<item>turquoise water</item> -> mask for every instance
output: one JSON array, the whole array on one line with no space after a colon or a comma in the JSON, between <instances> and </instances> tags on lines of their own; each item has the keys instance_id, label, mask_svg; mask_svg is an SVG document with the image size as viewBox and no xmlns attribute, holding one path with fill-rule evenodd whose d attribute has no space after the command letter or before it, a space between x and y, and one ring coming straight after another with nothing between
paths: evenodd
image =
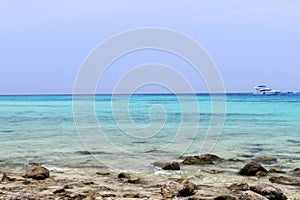
<instances>
[{"instance_id":1,"label":"turquoise water","mask_svg":"<svg viewBox=\"0 0 300 200\"><path fill-rule=\"evenodd\" d=\"M74 103L71 96L0 96L0 166L19 166L26 165L31 162L36 162L60 168L82 168L105 167L112 169L130 168L135 169L147 168L151 162L160 159L177 159L182 155L205 153L209 150L213 153L225 158L236 157L240 158L264 156L273 156L278 158L279 164L289 168L300 167L300 95L256 96L249 94L228 94L224 103L226 107L226 114L223 127L223 113L213 111L212 96L199 93L196 98L191 95L121 95L117 96L103 95L96 96L95 100L92 104L95 114L84 106L91 103L89 98L84 96L79 98L80 105L74 115ZM221 99L217 97L218 105L223 105ZM207 130L211 130L208 135ZM216 121L212 120L215 116Z\"/></svg>"}]
</instances>

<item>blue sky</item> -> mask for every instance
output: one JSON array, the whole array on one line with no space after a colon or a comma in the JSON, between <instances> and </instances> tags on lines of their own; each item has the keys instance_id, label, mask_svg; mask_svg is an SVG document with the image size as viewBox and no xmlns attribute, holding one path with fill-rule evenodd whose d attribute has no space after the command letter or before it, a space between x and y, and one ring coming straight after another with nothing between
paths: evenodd
<instances>
[{"instance_id":1,"label":"blue sky","mask_svg":"<svg viewBox=\"0 0 300 200\"><path fill-rule=\"evenodd\" d=\"M0 94L7 94L72 93L74 81L81 65L93 48L111 36L130 29L145 27L158 27L176 30L192 38L205 48L219 69L227 92L250 92L256 84L266 84L275 89L286 91L300 91L299 77L300 71L300 2L290 0L261 0L197 1L186 1L160 0L144 1L139 0L121 1L71 1L67 0L63 1L54 0L48 1L2 1L0 8L0 50L1 56L0 79ZM185 65L176 58L156 52L145 52L140 55L131 55L122 62L116 63L111 71L112 75L116 80L120 65L133 65L135 60L139 60L139 64L151 62L167 63L171 66L176 63L179 67ZM202 80L187 71L186 77L199 92L205 91ZM114 84L107 75L104 91L108 92ZM156 87L148 87L148 92L155 92Z\"/></svg>"}]
</instances>

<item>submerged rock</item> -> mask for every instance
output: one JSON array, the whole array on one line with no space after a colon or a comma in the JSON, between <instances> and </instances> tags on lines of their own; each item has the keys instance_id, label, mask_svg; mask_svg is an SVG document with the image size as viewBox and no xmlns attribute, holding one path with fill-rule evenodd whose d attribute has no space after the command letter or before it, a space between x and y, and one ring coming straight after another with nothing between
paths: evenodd
<instances>
[{"instance_id":1,"label":"submerged rock","mask_svg":"<svg viewBox=\"0 0 300 200\"><path fill-rule=\"evenodd\" d=\"M275 183L287 185L300 185L300 181L296 179L286 177L282 176L278 176L280 177L273 177L269 178L270 182Z\"/></svg>"},{"instance_id":2,"label":"submerged rock","mask_svg":"<svg viewBox=\"0 0 300 200\"><path fill-rule=\"evenodd\" d=\"M255 192L265 197L270 200L286 200L287 198L280 189L275 187L272 185L264 183L261 183L254 186L251 186L250 189Z\"/></svg>"},{"instance_id":3,"label":"submerged rock","mask_svg":"<svg viewBox=\"0 0 300 200\"><path fill-rule=\"evenodd\" d=\"M180 166L178 162L172 161L160 160L155 162L154 161L153 165L161 168L164 170L180 170Z\"/></svg>"},{"instance_id":4,"label":"submerged rock","mask_svg":"<svg viewBox=\"0 0 300 200\"><path fill-rule=\"evenodd\" d=\"M245 191L247 192L243 192L241 196L240 195L239 200L268 200L267 198L252 191Z\"/></svg>"},{"instance_id":5,"label":"submerged rock","mask_svg":"<svg viewBox=\"0 0 300 200\"><path fill-rule=\"evenodd\" d=\"M37 165L35 168L27 170L24 176L26 178L32 178L38 180L43 180L50 177L50 173L49 170L44 167L40 165Z\"/></svg>"},{"instance_id":6,"label":"submerged rock","mask_svg":"<svg viewBox=\"0 0 300 200\"><path fill-rule=\"evenodd\" d=\"M185 164L190 165L207 164L212 164L216 161L218 161L222 160L221 158L215 155L211 154L203 154L205 155L197 156L190 156L186 157L182 163Z\"/></svg>"},{"instance_id":7,"label":"submerged rock","mask_svg":"<svg viewBox=\"0 0 300 200\"><path fill-rule=\"evenodd\" d=\"M234 183L228 187L229 190L233 192L239 191L243 191L250 190L250 186L245 182L242 182L238 183Z\"/></svg>"},{"instance_id":8,"label":"submerged rock","mask_svg":"<svg viewBox=\"0 0 300 200\"><path fill-rule=\"evenodd\" d=\"M184 197L193 195L195 192L195 184L187 180L182 180L180 181L170 181L166 184L164 184L161 188L161 194L166 198L170 198L174 197L183 196Z\"/></svg>"},{"instance_id":9,"label":"submerged rock","mask_svg":"<svg viewBox=\"0 0 300 200\"><path fill-rule=\"evenodd\" d=\"M251 162L247 164L238 172L240 175L249 176L254 176L258 173L256 172L264 172L268 173L268 171L258 163L256 162Z\"/></svg>"},{"instance_id":10,"label":"submerged rock","mask_svg":"<svg viewBox=\"0 0 300 200\"><path fill-rule=\"evenodd\" d=\"M120 172L122 173L118 174L118 178L123 179L127 179L125 180L129 183L141 183L141 179L138 177L132 174L124 172Z\"/></svg>"},{"instance_id":11,"label":"submerged rock","mask_svg":"<svg viewBox=\"0 0 300 200\"><path fill-rule=\"evenodd\" d=\"M269 173L287 173L281 169L277 168L270 168L269 171Z\"/></svg>"},{"instance_id":12,"label":"submerged rock","mask_svg":"<svg viewBox=\"0 0 300 200\"><path fill-rule=\"evenodd\" d=\"M267 157L259 157L255 159L257 162L267 163L268 164L272 163L277 162L277 158L270 157L266 156Z\"/></svg>"},{"instance_id":13,"label":"submerged rock","mask_svg":"<svg viewBox=\"0 0 300 200\"><path fill-rule=\"evenodd\" d=\"M297 168L293 170L293 174L297 176L300 176L300 168Z\"/></svg>"},{"instance_id":14,"label":"submerged rock","mask_svg":"<svg viewBox=\"0 0 300 200\"><path fill-rule=\"evenodd\" d=\"M213 199L216 200L236 200L236 198L229 195L223 195L219 196Z\"/></svg>"}]
</instances>

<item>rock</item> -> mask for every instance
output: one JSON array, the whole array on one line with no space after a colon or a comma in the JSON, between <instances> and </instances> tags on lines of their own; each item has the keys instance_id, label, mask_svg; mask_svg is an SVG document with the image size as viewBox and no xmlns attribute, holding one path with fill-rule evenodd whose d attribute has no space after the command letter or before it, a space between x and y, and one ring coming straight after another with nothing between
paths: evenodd
<instances>
[{"instance_id":1,"label":"rock","mask_svg":"<svg viewBox=\"0 0 300 200\"><path fill-rule=\"evenodd\" d=\"M282 176L278 176L280 177L273 177L269 178L270 182L275 183L287 185L300 185L300 181L296 179L286 177Z\"/></svg>"},{"instance_id":2,"label":"rock","mask_svg":"<svg viewBox=\"0 0 300 200\"><path fill-rule=\"evenodd\" d=\"M180 170L180 166L178 162L172 161L159 160L159 161L154 162L153 165L161 168L164 170Z\"/></svg>"},{"instance_id":3,"label":"rock","mask_svg":"<svg viewBox=\"0 0 300 200\"><path fill-rule=\"evenodd\" d=\"M293 174L297 176L300 176L300 168L297 168L293 170Z\"/></svg>"},{"instance_id":4,"label":"rock","mask_svg":"<svg viewBox=\"0 0 300 200\"><path fill-rule=\"evenodd\" d=\"M265 172L259 171L254 175L258 177L263 177L268 175L268 172Z\"/></svg>"},{"instance_id":5,"label":"rock","mask_svg":"<svg viewBox=\"0 0 300 200\"><path fill-rule=\"evenodd\" d=\"M272 185L264 183L261 183L254 186L251 186L250 189L251 190L265 197L270 200L287 200L287 198L280 189L275 187Z\"/></svg>"},{"instance_id":6,"label":"rock","mask_svg":"<svg viewBox=\"0 0 300 200\"><path fill-rule=\"evenodd\" d=\"M255 159L255 161L264 163L269 164L276 162L277 162L277 159L272 157L259 157Z\"/></svg>"},{"instance_id":7,"label":"rock","mask_svg":"<svg viewBox=\"0 0 300 200\"><path fill-rule=\"evenodd\" d=\"M49 170L44 167L40 165L39 165L34 168L26 171L25 175L23 176L26 178L32 178L38 180L43 180L50 177L50 173Z\"/></svg>"},{"instance_id":8,"label":"rock","mask_svg":"<svg viewBox=\"0 0 300 200\"><path fill-rule=\"evenodd\" d=\"M189 165L206 164L212 164L215 162L213 161L218 161L222 160L221 158L215 155L211 154L203 154L205 155L197 156L190 156L186 157L182 163L185 164Z\"/></svg>"},{"instance_id":9,"label":"rock","mask_svg":"<svg viewBox=\"0 0 300 200\"><path fill-rule=\"evenodd\" d=\"M110 175L110 173L108 172L96 172L97 175L106 176Z\"/></svg>"},{"instance_id":10,"label":"rock","mask_svg":"<svg viewBox=\"0 0 300 200\"><path fill-rule=\"evenodd\" d=\"M136 176L125 172L120 172L122 173L118 174L118 178L122 179L126 179L128 183L140 183L141 181L141 179L140 178Z\"/></svg>"},{"instance_id":11,"label":"rock","mask_svg":"<svg viewBox=\"0 0 300 200\"><path fill-rule=\"evenodd\" d=\"M182 180L180 181L170 181L166 184L164 184L161 188L161 194L166 198L170 198L174 197L183 196L184 197L193 195L195 190L195 184L187 180Z\"/></svg>"},{"instance_id":12,"label":"rock","mask_svg":"<svg viewBox=\"0 0 300 200\"><path fill-rule=\"evenodd\" d=\"M236 200L236 198L229 195L223 195L219 196L213 199L216 200Z\"/></svg>"},{"instance_id":13,"label":"rock","mask_svg":"<svg viewBox=\"0 0 300 200\"><path fill-rule=\"evenodd\" d=\"M3 176L1 181L5 182L12 181L25 181L25 179L23 177L17 176L8 175L7 173L3 173Z\"/></svg>"},{"instance_id":14,"label":"rock","mask_svg":"<svg viewBox=\"0 0 300 200\"><path fill-rule=\"evenodd\" d=\"M269 172L258 163L256 162L251 162L247 164L239 171L240 176L241 175L250 176L255 176L258 171L259 173L259 171L268 173Z\"/></svg>"},{"instance_id":15,"label":"rock","mask_svg":"<svg viewBox=\"0 0 300 200\"><path fill-rule=\"evenodd\" d=\"M256 193L252 191L245 191L247 192L243 192L241 196L240 195L239 200L268 200L267 198Z\"/></svg>"},{"instance_id":16,"label":"rock","mask_svg":"<svg viewBox=\"0 0 300 200\"><path fill-rule=\"evenodd\" d=\"M269 171L269 173L287 173L281 169L277 168L270 168Z\"/></svg>"},{"instance_id":17,"label":"rock","mask_svg":"<svg viewBox=\"0 0 300 200\"><path fill-rule=\"evenodd\" d=\"M217 174L222 173L225 171L223 170L212 169L210 170L205 170L205 172L212 174Z\"/></svg>"},{"instance_id":18,"label":"rock","mask_svg":"<svg viewBox=\"0 0 300 200\"><path fill-rule=\"evenodd\" d=\"M245 182L242 182L238 183L234 183L228 187L229 190L233 192L239 191L243 191L250 190L250 186Z\"/></svg>"},{"instance_id":19,"label":"rock","mask_svg":"<svg viewBox=\"0 0 300 200\"><path fill-rule=\"evenodd\" d=\"M139 194L137 192L136 194L128 193L129 194L124 194L123 197L126 198L139 198Z\"/></svg>"}]
</instances>

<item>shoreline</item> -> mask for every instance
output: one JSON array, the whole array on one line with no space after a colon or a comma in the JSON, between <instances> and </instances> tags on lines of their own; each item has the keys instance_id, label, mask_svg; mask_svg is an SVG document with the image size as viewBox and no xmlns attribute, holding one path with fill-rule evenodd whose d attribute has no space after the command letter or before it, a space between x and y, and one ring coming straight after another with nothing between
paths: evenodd
<instances>
[{"instance_id":1,"label":"shoreline","mask_svg":"<svg viewBox=\"0 0 300 200\"><path fill-rule=\"evenodd\" d=\"M198 164L187 164L179 163L181 169L173 171L171 170L164 170L158 167L152 166L152 170L147 172L131 173L132 176L139 177L140 182L132 183L125 179L118 178L119 172L114 172L104 168L76 168L68 170L58 169L50 169L50 178L43 180L25 179L21 177L27 169L24 165L14 169L7 167L0 168L2 175L5 171L9 176L20 177L13 181L0 181L0 199L57 199L154 199L173 199L167 198L161 194L163 185L167 184L171 181L188 180L196 185L194 194L186 197L175 197L178 199L213 199L221 195L229 195L234 198L238 199L243 190L233 191L229 189L232 184L245 183L251 186L261 183L266 183L278 188L291 200L299 200L300 196L299 192L300 185L287 185L270 182L270 178L283 176L291 179L300 180L300 175L293 173L292 169L288 170L277 168L283 164L278 162L274 159L269 157L264 157L259 163L268 170L276 168L279 171L257 176L243 176L238 174L238 170L251 160L225 159L214 163Z\"/></svg>"}]
</instances>

